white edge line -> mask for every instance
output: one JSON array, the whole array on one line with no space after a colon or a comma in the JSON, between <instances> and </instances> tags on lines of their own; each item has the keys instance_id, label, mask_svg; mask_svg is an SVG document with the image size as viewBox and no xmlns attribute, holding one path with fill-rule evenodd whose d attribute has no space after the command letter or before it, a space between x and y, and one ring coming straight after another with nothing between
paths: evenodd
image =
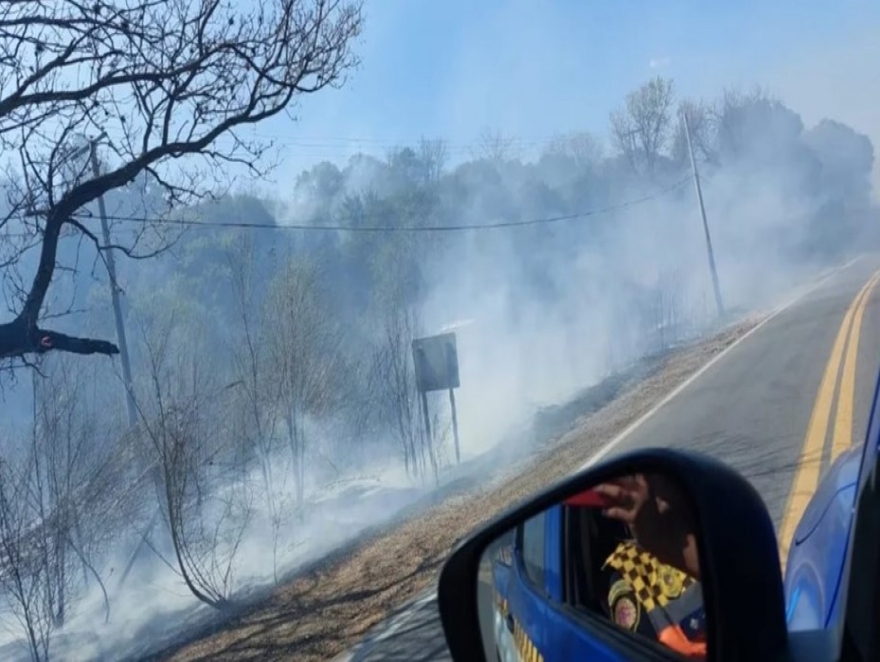
<instances>
[{"instance_id":1,"label":"white edge line","mask_svg":"<svg viewBox=\"0 0 880 662\"><path fill-rule=\"evenodd\" d=\"M836 274L845 270L864 257L859 256L832 270L806 289L777 308L755 326L711 359L696 372L669 393L659 402L596 452L590 459L574 473L584 471L603 458L650 418L677 396L735 348L772 320L821 286Z\"/></svg>"}]
</instances>

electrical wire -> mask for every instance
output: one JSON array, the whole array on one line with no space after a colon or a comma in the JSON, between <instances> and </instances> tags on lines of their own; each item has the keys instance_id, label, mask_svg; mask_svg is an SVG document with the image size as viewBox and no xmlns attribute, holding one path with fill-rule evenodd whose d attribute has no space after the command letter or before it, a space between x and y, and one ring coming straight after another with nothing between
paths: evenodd
<instances>
[{"instance_id":1,"label":"electrical wire","mask_svg":"<svg viewBox=\"0 0 880 662\"><path fill-rule=\"evenodd\" d=\"M617 204L576 213L514 221L502 221L480 224L434 225L428 226L359 226L338 224L329 224L321 225L199 221L194 219L166 218L155 216L131 216L105 215L106 220L115 222L164 225L215 229L219 228L338 232L369 233L389 233L452 232L473 231L547 225L576 220L609 213L642 204L662 196L690 182L693 178L687 177L652 193ZM0 232L0 237L9 238L33 238L35 233L22 233ZM96 220L97 216L76 214L71 217L78 222ZM11 216L2 220L25 220L25 216Z\"/></svg>"},{"instance_id":2,"label":"electrical wire","mask_svg":"<svg viewBox=\"0 0 880 662\"><path fill-rule=\"evenodd\" d=\"M498 229L545 225L581 219L616 211L641 204L662 196L692 181L689 176L650 194L613 205L577 213L515 221L502 221L479 224L433 225L427 226L395 226L389 225L361 226L338 224L288 224L202 221L191 219L179 219L143 216L139 217L107 215L107 220L121 222L150 223L191 227L253 229L380 233L453 232ZM74 218L79 221L96 219L93 215L75 215Z\"/></svg>"}]
</instances>

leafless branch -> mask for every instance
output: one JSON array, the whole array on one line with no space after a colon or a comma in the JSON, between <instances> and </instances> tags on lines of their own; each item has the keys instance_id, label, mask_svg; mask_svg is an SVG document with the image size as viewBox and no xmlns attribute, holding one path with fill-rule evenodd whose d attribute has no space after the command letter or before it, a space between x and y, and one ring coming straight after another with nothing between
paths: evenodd
<instances>
[{"instance_id":1,"label":"leafless branch","mask_svg":"<svg viewBox=\"0 0 880 662\"><path fill-rule=\"evenodd\" d=\"M32 227L42 244L39 265L14 320L0 325L0 358L51 349L84 353L117 353L113 343L56 337L50 346L43 343L37 326L57 265L59 239L65 225L85 230L73 217L102 195L149 173L163 189L169 209L208 197L231 163L261 174L265 144L243 139L236 129L256 124L285 110L301 95L340 85L357 60L350 49L363 24L359 0L272 0L245 11L217 0L136 0L121 6L65 0L57 2L7 2L0 6L0 144L20 155L19 185L9 187L9 207L19 212L45 208L43 222ZM88 175L82 168L72 176L59 174L82 136L107 134L110 166L102 174Z\"/></svg>"}]
</instances>

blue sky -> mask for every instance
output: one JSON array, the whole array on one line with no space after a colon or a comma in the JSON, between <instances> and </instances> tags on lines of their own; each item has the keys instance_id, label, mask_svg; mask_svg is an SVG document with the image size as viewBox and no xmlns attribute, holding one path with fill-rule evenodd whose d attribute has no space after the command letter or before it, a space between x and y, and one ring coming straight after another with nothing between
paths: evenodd
<instances>
[{"instance_id":1,"label":"blue sky","mask_svg":"<svg viewBox=\"0 0 880 662\"><path fill-rule=\"evenodd\" d=\"M608 114L629 91L657 73L675 78L680 95L712 97L728 86L762 84L802 113L808 125L830 114L869 134L880 145L880 41L880 3L861 0L813 2L786 0L727 2L637 2L585 0L365 0L366 25L357 48L362 62L342 90L328 90L304 99L296 110L297 123L281 116L259 126L255 133L278 139L284 161L273 177L283 190L301 169L323 159L340 162L357 149L380 155L395 144L412 143L420 136L446 138L453 158L467 158L483 128L492 128L534 146L560 132L587 130L601 135L606 131Z\"/></svg>"}]
</instances>

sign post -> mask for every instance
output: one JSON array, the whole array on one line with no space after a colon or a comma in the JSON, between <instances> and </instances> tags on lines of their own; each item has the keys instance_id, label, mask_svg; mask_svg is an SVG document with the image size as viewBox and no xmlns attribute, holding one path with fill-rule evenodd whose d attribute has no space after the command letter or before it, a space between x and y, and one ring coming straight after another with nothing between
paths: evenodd
<instances>
[{"instance_id":1,"label":"sign post","mask_svg":"<svg viewBox=\"0 0 880 662\"><path fill-rule=\"evenodd\" d=\"M448 390L451 408L456 457L456 461L460 464L460 448L456 407L454 389L460 387L456 340L454 332L412 340L412 346L417 388L420 394L422 409L425 420L425 427L429 441L433 441L428 410L427 393L431 391Z\"/></svg>"}]
</instances>

